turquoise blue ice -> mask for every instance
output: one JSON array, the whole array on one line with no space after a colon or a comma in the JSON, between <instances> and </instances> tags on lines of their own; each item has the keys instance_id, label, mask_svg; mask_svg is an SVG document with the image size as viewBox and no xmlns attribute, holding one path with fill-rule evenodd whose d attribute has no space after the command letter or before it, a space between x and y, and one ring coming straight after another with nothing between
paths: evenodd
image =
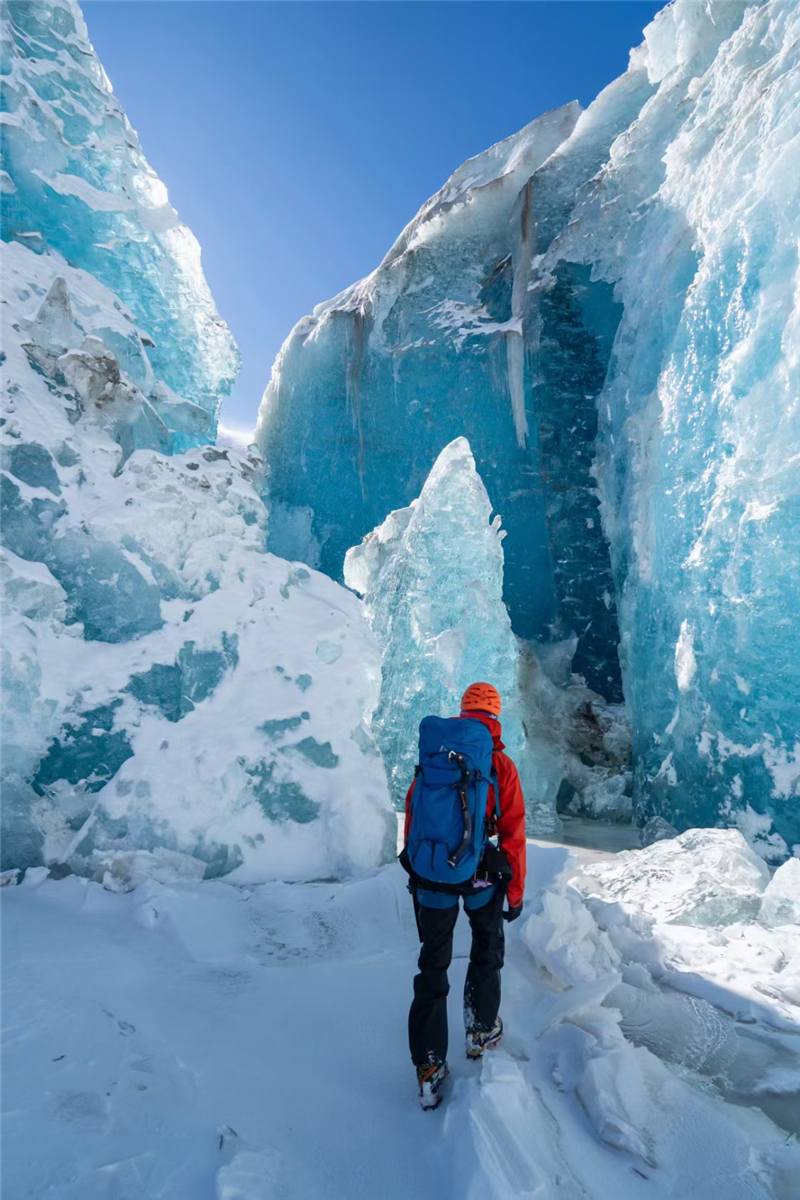
<instances>
[{"instance_id":1,"label":"turquoise blue ice","mask_svg":"<svg viewBox=\"0 0 800 1200\"><path fill-rule=\"evenodd\" d=\"M490 676L505 693L509 747L520 762L533 826L554 825L556 805L586 814L660 816L679 828L737 825L763 857L781 859L800 841L800 686L796 650L800 623L798 286L800 10L787 0L678 0L655 19L626 71L583 114L575 103L544 116L460 168L403 232L375 272L298 324L278 357L258 429L264 460L207 444L238 359L200 271L198 245L173 213L90 48L75 3L4 5L4 326L2 468L4 861L13 866L45 861L92 873L134 871L132 855L175 855L168 870L295 878L346 872L387 855L392 828L379 742L397 801L413 764L416 723L426 711L453 711L465 683ZM366 597L364 606L337 584L351 546L346 579Z\"/></svg>"},{"instance_id":2,"label":"turquoise blue ice","mask_svg":"<svg viewBox=\"0 0 800 1200\"><path fill-rule=\"evenodd\" d=\"M466 435L489 495L506 528L504 593L515 633L546 646L576 636L573 670L609 701L625 694L634 736L634 811L640 821L660 813L677 827L737 824L765 856L779 857L800 840L800 678L797 665L800 461L797 277L800 166L798 128L800 11L795 3L679 0L658 14L623 74L583 114L573 105L547 115L460 168L403 233L374 273L300 321L281 350L262 406L259 437L269 470L272 545L339 574L345 549L416 495L444 445Z\"/></svg>"},{"instance_id":3,"label":"turquoise blue ice","mask_svg":"<svg viewBox=\"0 0 800 1200\"><path fill-rule=\"evenodd\" d=\"M198 241L170 205L166 187L151 168L91 46L78 4L37 0L3 0L2 96L3 126L2 160L3 240L20 242L38 254L60 253L69 264L92 275L114 292L132 312L128 327L101 330L104 340L132 381L149 394L182 449L214 436L219 403L231 388L240 362L231 334L217 312L202 271ZM208 414L198 434L198 414L172 404L171 392Z\"/></svg>"}]
</instances>

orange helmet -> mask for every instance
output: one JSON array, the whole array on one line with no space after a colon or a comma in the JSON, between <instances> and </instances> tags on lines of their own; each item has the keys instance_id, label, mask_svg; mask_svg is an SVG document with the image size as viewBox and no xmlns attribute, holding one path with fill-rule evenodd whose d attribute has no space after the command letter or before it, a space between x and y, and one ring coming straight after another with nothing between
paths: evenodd
<instances>
[{"instance_id":1,"label":"orange helmet","mask_svg":"<svg viewBox=\"0 0 800 1200\"><path fill-rule=\"evenodd\" d=\"M501 699L497 690L493 685L483 682L478 682L470 685L466 690L462 698L461 705L461 711L481 711L486 712L497 718L501 711Z\"/></svg>"}]
</instances>

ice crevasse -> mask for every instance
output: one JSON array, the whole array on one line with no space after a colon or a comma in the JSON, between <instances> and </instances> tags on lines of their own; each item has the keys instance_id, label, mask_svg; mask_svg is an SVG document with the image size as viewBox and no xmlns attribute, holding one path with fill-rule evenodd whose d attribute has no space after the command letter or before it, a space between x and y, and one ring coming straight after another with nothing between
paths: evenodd
<instances>
[{"instance_id":1,"label":"ice crevasse","mask_svg":"<svg viewBox=\"0 0 800 1200\"><path fill-rule=\"evenodd\" d=\"M798 707L800 428L798 424L798 222L800 218L800 8L789 0L674 0L649 26L626 71L583 112L574 104L550 113L461 167L410 223L374 273L313 312L292 331L276 362L260 413L259 440L268 468L273 547L340 575L346 550L416 499L443 448L466 436L492 505L506 529L504 596L514 634L537 645L544 661L550 647L576 639L572 670L611 705L625 697L633 732L633 802L638 821L660 814L678 828L735 824L765 857L781 859L800 841Z\"/></svg>"},{"instance_id":2,"label":"ice crevasse","mask_svg":"<svg viewBox=\"0 0 800 1200\"><path fill-rule=\"evenodd\" d=\"M353 595L324 575L266 552L267 511L256 487L264 462L211 444L218 403L236 369L237 352L212 303L193 238L169 207L163 185L148 167L91 48L76 4L4 4L3 323L1 460L3 615L2 684L3 869L43 866L88 875L122 890L146 876L195 878L229 874L239 880L321 878L371 868L394 849L395 831L381 759L367 725L378 698L381 653Z\"/></svg>"}]
</instances>

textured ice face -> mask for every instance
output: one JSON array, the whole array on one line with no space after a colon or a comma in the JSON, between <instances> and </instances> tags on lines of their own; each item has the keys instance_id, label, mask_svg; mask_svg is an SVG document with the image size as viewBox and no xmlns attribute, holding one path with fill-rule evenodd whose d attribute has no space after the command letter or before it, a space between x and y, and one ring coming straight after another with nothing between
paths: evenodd
<instances>
[{"instance_id":1,"label":"textured ice face","mask_svg":"<svg viewBox=\"0 0 800 1200\"><path fill-rule=\"evenodd\" d=\"M387 763L395 803L401 806L416 763L418 723L426 714L455 715L466 686L477 680L489 680L497 686L503 701L503 740L521 775L530 832L548 833L559 828L556 805L565 793L576 810L611 819L630 815L629 732L623 706L610 706L570 672L575 643L540 648L515 637L502 596L504 535L466 439L460 437L441 452L420 495L409 507L394 512L345 557L345 581L364 596L366 613L383 649L382 689L373 727Z\"/></svg>"},{"instance_id":2,"label":"textured ice face","mask_svg":"<svg viewBox=\"0 0 800 1200\"><path fill-rule=\"evenodd\" d=\"M329 579L265 553L266 509L254 485L264 466L259 457L207 444L222 390L235 366L235 352L200 273L196 244L177 220L111 94L74 5L30 3L3 8L8 93L4 211L2 430L0 434L3 606L2 849L4 867L67 867L123 890L147 876L188 879L234 872L243 880L323 878L373 866L393 850L396 833L381 760L366 725L377 700L381 656L354 597Z\"/></svg>"},{"instance_id":3,"label":"textured ice face","mask_svg":"<svg viewBox=\"0 0 800 1200\"><path fill-rule=\"evenodd\" d=\"M9 867L61 863L124 888L147 874L186 876L231 872L244 879L322 877L371 866L387 853L395 834L380 757L365 725L377 700L381 657L353 596L324 576L265 553L266 510L253 486L261 460L208 446L174 457L121 445L120 426L155 420L95 326L125 318L120 302L83 272L13 244L6 258L2 453L3 473L3 863ZM80 339L83 350L64 350L64 343ZM77 328L91 308L93 325Z\"/></svg>"},{"instance_id":4,"label":"textured ice face","mask_svg":"<svg viewBox=\"0 0 800 1200\"><path fill-rule=\"evenodd\" d=\"M367 616L383 650L382 689L372 726L386 762L395 803L400 806L415 772L419 723L425 715L457 716L464 689L475 680L488 680L496 686L503 700L503 735L510 754L521 762L524 744L518 694L517 668L518 648L502 598L503 552L499 518L491 521L491 504L466 439L461 437L442 450L417 500L409 508L393 513L357 547L349 549L345 562L345 582L363 593Z\"/></svg>"},{"instance_id":5,"label":"textured ice face","mask_svg":"<svg viewBox=\"0 0 800 1200\"><path fill-rule=\"evenodd\" d=\"M662 12L650 28L640 58L658 89L576 204L571 223L540 268L562 270L568 262L591 266L593 277L612 283L623 313L599 407L598 476L604 527L610 540L620 614L626 693L634 729L637 813L641 820L658 811L679 827L734 821L765 855L779 857L800 837L798 745L798 520L798 321L796 244L800 177L796 100L800 53L800 9L780 1L764 5L679 3Z\"/></svg>"},{"instance_id":6,"label":"textured ice face","mask_svg":"<svg viewBox=\"0 0 800 1200\"><path fill-rule=\"evenodd\" d=\"M444 441L464 433L507 531L504 592L516 634L539 641L576 639L573 667L605 700L618 701L621 664L634 744L633 809L640 824L659 813L676 827L735 824L766 858L780 859L800 839L797 642L800 545L796 515L800 453L796 242L800 171L797 131L800 11L795 3L677 0L658 15L625 72L584 112L559 109L464 167L421 212L375 273L302 321L283 348L261 411L260 438L270 466L276 540L336 573L344 539L410 502ZM621 812L611 788L599 783L581 811ZM509 163L527 144L526 179ZM323 446L342 446L333 465Z\"/></svg>"},{"instance_id":7,"label":"textured ice face","mask_svg":"<svg viewBox=\"0 0 800 1200\"><path fill-rule=\"evenodd\" d=\"M647 908L658 920L687 925L725 925L754 918L758 913L769 876L769 869L737 830L689 830L673 839L659 841L644 849L621 852L614 863L589 865L585 872L598 879L609 896Z\"/></svg>"},{"instance_id":8,"label":"textured ice face","mask_svg":"<svg viewBox=\"0 0 800 1200\"><path fill-rule=\"evenodd\" d=\"M213 438L220 399L229 391L238 370L238 354L231 335L218 314L201 269L199 244L169 203L165 187L144 158L137 139L90 44L78 6L71 0L11 0L3 5L3 240L24 244L38 254L60 253L72 266L83 269L113 291L130 310L127 325L120 324L112 310L104 340L134 384L148 394L183 448ZM179 396L187 410L175 426L168 419ZM61 339L68 335L70 317L64 313L56 319ZM148 359L162 384L159 395L152 394Z\"/></svg>"},{"instance_id":9,"label":"textured ice face","mask_svg":"<svg viewBox=\"0 0 800 1200\"><path fill-rule=\"evenodd\" d=\"M4 296L3 490L3 865L10 867L61 863L122 888L149 874L189 877L235 871L240 879L305 878L345 873L379 862L395 839L382 764L365 724L377 700L381 657L354 597L325 577L265 553L266 510L253 486L261 460L210 446L172 457L124 444L120 429L158 424L137 389L96 328L125 318L122 303L97 282L58 259L13 244L7 248ZM83 350L64 349L79 338Z\"/></svg>"},{"instance_id":10,"label":"textured ice face","mask_svg":"<svg viewBox=\"0 0 800 1200\"><path fill-rule=\"evenodd\" d=\"M565 363L559 383L563 409L555 422L530 408L530 376L522 332L526 279L514 277L513 254L523 228L527 254L532 253L530 210L511 219L523 184L575 128L580 106L574 103L545 116L461 167L400 236L377 271L301 321L282 348L261 408L258 438L270 470L271 540L277 552L308 561L339 578L345 551L393 511L403 509L419 493L440 452L453 438L468 437L480 474L507 529L504 593L516 633L530 639L588 631L588 653L580 642L577 665L594 689L619 700L613 591L590 470L596 415L589 395L601 387L610 344L607 334L585 337L580 370ZM599 164L596 150L581 163L584 172ZM607 149L610 129L600 139Z\"/></svg>"}]
</instances>

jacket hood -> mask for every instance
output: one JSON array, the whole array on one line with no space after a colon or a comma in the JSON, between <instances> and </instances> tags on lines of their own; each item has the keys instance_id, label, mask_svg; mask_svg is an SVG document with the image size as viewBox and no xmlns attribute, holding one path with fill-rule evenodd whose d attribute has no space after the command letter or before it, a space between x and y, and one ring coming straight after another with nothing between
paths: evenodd
<instances>
[{"instance_id":1,"label":"jacket hood","mask_svg":"<svg viewBox=\"0 0 800 1200\"><path fill-rule=\"evenodd\" d=\"M501 739L502 735L502 727L499 720L481 712L478 711L460 712L461 719L470 719L479 721L489 730L492 735L494 748L498 750L504 750L505 746Z\"/></svg>"}]
</instances>

